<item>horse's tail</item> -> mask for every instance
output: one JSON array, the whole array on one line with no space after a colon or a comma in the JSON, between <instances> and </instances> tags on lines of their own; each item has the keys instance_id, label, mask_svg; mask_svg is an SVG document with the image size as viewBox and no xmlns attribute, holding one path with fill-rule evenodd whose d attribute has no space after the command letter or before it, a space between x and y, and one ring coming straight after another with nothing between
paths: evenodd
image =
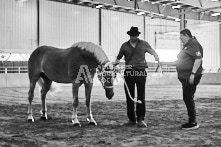
<instances>
[{"instance_id":1,"label":"horse's tail","mask_svg":"<svg viewBox=\"0 0 221 147\"><path fill-rule=\"evenodd\" d=\"M49 93L53 98L54 96L56 91L57 93L58 89L58 86L52 83L50 89L49 88ZM40 77L38 81L39 89L39 94L40 96L40 92L44 83L44 80L41 78Z\"/></svg>"}]
</instances>

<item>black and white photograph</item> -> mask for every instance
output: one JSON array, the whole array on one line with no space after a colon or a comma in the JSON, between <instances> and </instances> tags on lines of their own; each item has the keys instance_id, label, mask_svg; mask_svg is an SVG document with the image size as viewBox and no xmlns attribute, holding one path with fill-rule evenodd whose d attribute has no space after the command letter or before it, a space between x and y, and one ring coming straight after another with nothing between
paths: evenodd
<instances>
[{"instance_id":1,"label":"black and white photograph","mask_svg":"<svg viewBox=\"0 0 221 147\"><path fill-rule=\"evenodd\" d=\"M221 146L221 0L0 0L0 147L217 147Z\"/></svg>"}]
</instances>

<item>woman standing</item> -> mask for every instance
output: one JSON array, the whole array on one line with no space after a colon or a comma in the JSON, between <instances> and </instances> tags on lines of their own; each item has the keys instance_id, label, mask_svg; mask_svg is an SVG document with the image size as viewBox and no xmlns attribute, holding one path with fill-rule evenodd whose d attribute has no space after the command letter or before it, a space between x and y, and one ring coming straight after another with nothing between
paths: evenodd
<instances>
[{"instance_id":1,"label":"woman standing","mask_svg":"<svg viewBox=\"0 0 221 147\"><path fill-rule=\"evenodd\" d=\"M186 106L189 119L188 123L182 125L182 129L187 130L196 129L200 126L197 124L196 117L196 111L194 99L194 95L196 91L196 88L199 83L202 76L203 69L202 67L203 49L199 42L197 41L195 37L193 37L189 29L185 29L180 32L180 37L182 44L183 42L183 47L179 54L178 55L178 60L173 62L163 62L160 64L168 65L172 65L176 66L179 81L182 83L183 95L183 99Z\"/></svg>"}]
</instances>

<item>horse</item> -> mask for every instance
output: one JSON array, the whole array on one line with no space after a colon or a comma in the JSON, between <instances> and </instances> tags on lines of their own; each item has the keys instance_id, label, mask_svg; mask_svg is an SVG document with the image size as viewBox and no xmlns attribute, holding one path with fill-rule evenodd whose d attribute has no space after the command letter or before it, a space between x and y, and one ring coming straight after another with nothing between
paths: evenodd
<instances>
[{"instance_id":1,"label":"horse","mask_svg":"<svg viewBox=\"0 0 221 147\"><path fill-rule=\"evenodd\" d=\"M85 91L87 114L87 119L90 123L88 124L97 125L97 124L92 115L91 106L91 94L93 83L93 79L97 71L98 78L102 85L105 90L106 98L110 99L114 96L113 85L115 74L113 65L110 61L105 53L101 47L93 43L89 42L79 42L74 44L69 48L63 49L50 46L41 46L36 49L32 52L28 61L28 74L30 85L28 93L28 99L29 103L28 108L28 122L34 122L34 118L32 114L32 103L34 96L34 91L37 81L42 87L40 92L41 94L42 107L41 112L41 120L48 120L47 112L46 101L45 102L47 92L51 89L52 82L63 83L72 83L73 104L72 123L76 126L81 126L77 116L77 108L79 104L78 94L79 88L83 83L85 87Z\"/></svg>"}]
</instances>

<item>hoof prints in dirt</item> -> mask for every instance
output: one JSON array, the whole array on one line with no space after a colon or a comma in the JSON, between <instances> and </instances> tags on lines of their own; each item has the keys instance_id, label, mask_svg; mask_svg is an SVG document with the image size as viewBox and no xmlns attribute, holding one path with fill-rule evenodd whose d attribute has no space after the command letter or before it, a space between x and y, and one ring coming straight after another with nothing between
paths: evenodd
<instances>
[{"instance_id":1,"label":"hoof prints in dirt","mask_svg":"<svg viewBox=\"0 0 221 147\"><path fill-rule=\"evenodd\" d=\"M98 124L97 126L93 126L89 125L86 119L86 114L84 106L84 103L80 104L78 111L81 127L74 127L70 120L71 116L71 104L54 103L48 105L48 114L50 114L53 119L49 119L41 122L39 110L41 109L41 104L33 105L34 109L35 123L28 123L26 117L27 105L21 104L10 105L4 104L0 104L1 109L0 116L0 146L63 146L142 146L201 146L221 146L221 98L199 98L196 100L197 114L197 118L200 128L193 131L185 131L180 129L180 125L188 120L187 119L186 109L182 100L149 101L146 101L146 111L147 109L145 120L148 126L147 128L143 128L122 126L123 123L127 121L126 110L126 102L120 102L107 101L109 102L94 101L92 105L93 107L93 115Z\"/></svg>"}]
</instances>

